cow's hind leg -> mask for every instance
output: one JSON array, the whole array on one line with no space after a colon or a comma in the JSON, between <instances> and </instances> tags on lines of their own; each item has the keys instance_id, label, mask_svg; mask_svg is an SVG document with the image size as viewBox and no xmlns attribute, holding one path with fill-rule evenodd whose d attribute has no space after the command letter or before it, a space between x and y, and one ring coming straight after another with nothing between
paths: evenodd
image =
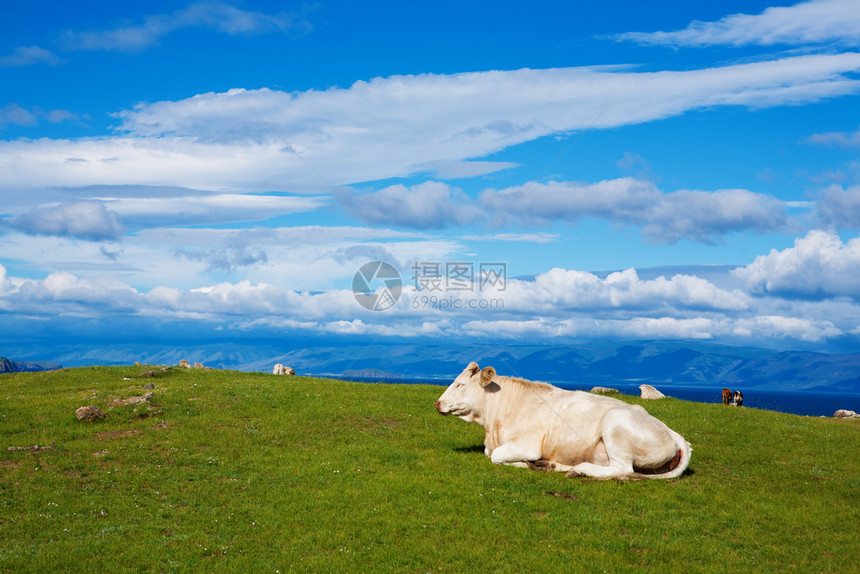
<instances>
[{"instance_id":1,"label":"cow's hind leg","mask_svg":"<svg viewBox=\"0 0 860 574\"><path fill-rule=\"evenodd\" d=\"M613 409L606 413L602 422L605 431L601 433L604 457L600 462L605 462L605 464L596 464L592 462L584 462L573 466L567 476L573 476L584 475L596 478L614 478L634 474L633 459L628 448L629 438L636 436L636 429L632 424L630 411L623 409Z\"/></svg>"},{"instance_id":2,"label":"cow's hind leg","mask_svg":"<svg viewBox=\"0 0 860 574\"><path fill-rule=\"evenodd\" d=\"M513 442L509 442L501 445L491 452L490 458L494 464L503 464L528 468L529 463L540 459L541 454L539 448L536 449Z\"/></svg>"},{"instance_id":3,"label":"cow's hind leg","mask_svg":"<svg viewBox=\"0 0 860 574\"><path fill-rule=\"evenodd\" d=\"M633 474L633 466L629 461L617 460L611 460L609 465L599 465L591 463L582 463L572 466L567 475L571 477L583 475L596 478L609 478L620 477Z\"/></svg>"}]
</instances>

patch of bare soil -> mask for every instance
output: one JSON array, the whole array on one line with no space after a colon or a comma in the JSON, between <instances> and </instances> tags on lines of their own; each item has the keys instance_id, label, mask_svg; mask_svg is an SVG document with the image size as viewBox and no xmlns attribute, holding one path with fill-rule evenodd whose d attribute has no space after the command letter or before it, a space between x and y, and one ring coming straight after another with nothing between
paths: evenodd
<instances>
[{"instance_id":1,"label":"patch of bare soil","mask_svg":"<svg viewBox=\"0 0 860 574\"><path fill-rule=\"evenodd\" d=\"M96 438L101 441L105 441L134 436L140 433L140 429L130 429L123 431L119 430L111 431L104 431L96 434Z\"/></svg>"},{"instance_id":2,"label":"patch of bare soil","mask_svg":"<svg viewBox=\"0 0 860 574\"><path fill-rule=\"evenodd\" d=\"M557 491L547 491L547 495L548 494L558 498L562 498L568 500L574 501L578 500L578 498L569 493Z\"/></svg>"}]
</instances>

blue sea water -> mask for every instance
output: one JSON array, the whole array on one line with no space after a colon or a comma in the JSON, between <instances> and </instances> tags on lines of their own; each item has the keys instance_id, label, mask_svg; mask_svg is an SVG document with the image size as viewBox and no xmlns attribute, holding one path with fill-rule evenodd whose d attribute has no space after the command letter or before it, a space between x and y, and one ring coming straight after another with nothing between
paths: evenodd
<instances>
[{"instance_id":1,"label":"blue sea water","mask_svg":"<svg viewBox=\"0 0 860 574\"><path fill-rule=\"evenodd\" d=\"M808 392L750 388L741 390L743 394L743 407L762 409L808 416L832 416L836 410L845 409L860 412L860 394ZM684 400L707 403L722 403L722 387L712 388L658 385L653 385L666 395ZM613 387L626 394L640 395L639 385L617 385ZM592 387L576 389L579 390L588 390ZM556 385L565 388L574 388L562 385Z\"/></svg>"},{"instance_id":2,"label":"blue sea water","mask_svg":"<svg viewBox=\"0 0 860 574\"><path fill-rule=\"evenodd\" d=\"M792 391L750 388L741 390L744 396L743 407L761 409L807 416L822 416L831 417L837 409L845 409L860 412L860 393L829 393L802 391ZM689 401L718 404L722 402L721 387L674 386L649 382L667 396ZM448 386L452 379L374 378L348 377L335 377L347 380L370 383L405 384L426 384ZM619 384L605 385L617 389L622 393L636 396L640 394L639 385L642 381L635 384ZM552 382L555 386L570 390L590 390L594 385L574 385L563 382Z\"/></svg>"}]
</instances>

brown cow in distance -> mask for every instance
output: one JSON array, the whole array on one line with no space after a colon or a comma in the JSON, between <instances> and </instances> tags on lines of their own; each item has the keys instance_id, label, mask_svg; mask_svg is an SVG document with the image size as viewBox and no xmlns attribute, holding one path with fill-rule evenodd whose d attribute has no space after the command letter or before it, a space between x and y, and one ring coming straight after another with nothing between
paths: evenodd
<instances>
[{"instance_id":1,"label":"brown cow in distance","mask_svg":"<svg viewBox=\"0 0 860 574\"><path fill-rule=\"evenodd\" d=\"M723 388L722 391L722 401L724 405L729 405L732 401L733 396L731 390L727 388Z\"/></svg>"}]
</instances>

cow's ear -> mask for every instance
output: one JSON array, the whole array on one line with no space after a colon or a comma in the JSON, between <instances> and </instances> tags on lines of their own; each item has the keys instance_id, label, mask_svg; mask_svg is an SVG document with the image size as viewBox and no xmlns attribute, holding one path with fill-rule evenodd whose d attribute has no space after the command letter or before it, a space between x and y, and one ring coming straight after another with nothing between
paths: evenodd
<instances>
[{"instance_id":1,"label":"cow's ear","mask_svg":"<svg viewBox=\"0 0 860 574\"><path fill-rule=\"evenodd\" d=\"M483 368L481 375L481 385L485 387L486 386L493 381L494 377L496 376L496 372L494 368L490 366Z\"/></svg>"},{"instance_id":2,"label":"cow's ear","mask_svg":"<svg viewBox=\"0 0 860 574\"><path fill-rule=\"evenodd\" d=\"M475 362L470 362L468 366L467 366L465 370L470 371L473 376L475 374L480 370L478 364Z\"/></svg>"}]
</instances>

